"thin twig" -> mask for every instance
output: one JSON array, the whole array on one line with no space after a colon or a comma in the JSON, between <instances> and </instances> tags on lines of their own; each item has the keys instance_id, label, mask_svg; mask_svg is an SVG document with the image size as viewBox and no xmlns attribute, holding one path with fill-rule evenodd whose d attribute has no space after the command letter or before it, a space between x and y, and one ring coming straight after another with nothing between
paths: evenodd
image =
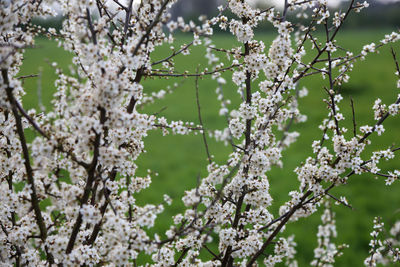
<instances>
[{"instance_id":1,"label":"thin twig","mask_svg":"<svg viewBox=\"0 0 400 267\"><path fill-rule=\"evenodd\" d=\"M203 130L201 131L204 145L206 151L207 157L209 164L212 164L212 159L209 151L209 147L207 141L206 134L206 130L205 130L201 114L201 109L199 97L199 90L198 81L199 77L197 76L195 80L196 99L197 109L199 122ZM197 71L198 73L198 68Z\"/></svg>"},{"instance_id":2,"label":"thin twig","mask_svg":"<svg viewBox=\"0 0 400 267\"><path fill-rule=\"evenodd\" d=\"M354 103L352 98L350 98L352 111L352 115L353 127L353 132L355 138L357 135L357 127L355 115Z\"/></svg>"}]
</instances>

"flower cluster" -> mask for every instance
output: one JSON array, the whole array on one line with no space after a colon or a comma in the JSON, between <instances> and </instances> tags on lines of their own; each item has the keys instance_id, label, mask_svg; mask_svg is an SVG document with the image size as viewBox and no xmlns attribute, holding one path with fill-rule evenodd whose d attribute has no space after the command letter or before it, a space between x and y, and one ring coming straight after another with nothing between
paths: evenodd
<instances>
[{"instance_id":1,"label":"flower cluster","mask_svg":"<svg viewBox=\"0 0 400 267\"><path fill-rule=\"evenodd\" d=\"M383 135L386 117L399 115L400 95L394 103L386 104L378 98L373 106L374 125L359 126L359 134L354 121L354 135L350 138L340 109L342 97L337 91L337 86L348 81L354 61L376 51L388 43L400 40L398 32L388 35L378 44L365 45L358 56L348 51L341 57L334 37L351 12L358 12L369 4L351 2L348 11L331 16L326 0L286 1L283 10L254 8L245 0L227 0L215 17L186 22L183 18L172 19L169 11L176 0L107 1L99 0L61 0L27 1L0 1L0 202L0 258L3 265L128 266L147 259L153 266L255 266L259 261L270 267L280 263L297 267L295 237L287 234L286 225L315 213L322 206L326 206L318 230L318 244L312 266L330 266L345 246L337 246L331 241L337 234L330 200L344 206L350 206L344 196L336 197L329 192L332 188L343 185L355 174L370 173L383 178L388 186L399 179L399 170L381 171L380 161L393 159L398 148L376 149L371 155L365 153L371 134ZM170 196L164 195L162 204L139 204L138 193L149 187L156 173L152 169L144 176L138 174L138 157L146 151L146 137L150 132L202 135L208 161L206 174L199 179L196 187L186 191L182 197L185 208L173 217L173 222L165 233L150 234L158 215L171 203ZM299 80L312 75L323 76L328 113L320 126L322 137L312 143L313 154L295 168L298 186L289 192L284 204L277 207L270 193L271 169L284 166L285 150L299 138L299 133L290 129L293 124L305 122L307 117L301 113L299 98L307 96L308 90L299 88ZM194 78L197 91L199 78L209 77L215 81L219 114L225 118L227 123L223 129L208 129L203 125L199 98L196 94L199 123L167 118L158 113L146 114L141 107L174 93L179 83L150 92L142 80L154 78ZM22 80L17 74L23 62L24 48L33 46L39 32L57 41L60 47L73 54L74 73L67 74L55 63L51 64L57 76L51 110L47 112L25 111L22 99L25 92ZM398 238L400 224L396 223L391 230L392 239L383 244L377 237L384 227L376 220L370 257L365 262L371 266L381 261L384 244L388 248L393 261L399 261ZM174 58L182 55L190 57L192 46L203 46L209 67L192 72L179 70ZM32 25L32 18L54 16L53 4L58 4L62 16L66 18L60 30L42 28ZM209 152L207 140L209 136L232 147L232 152L223 163L217 163ZM225 48L216 47L211 40L215 27L231 32L238 42L237 47ZM276 31L276 37L270 46L257 39L254 30L261 23L270 23ZM304 17L312 17L308 25L297 25L289 21L287 12L301 12ZM174 32L190 33L194 40L184 45L175 43ZM160 59L153 53L162 45L171 46L171 53ZM237 87L237 99L229 99L222 91L227 85ZM326 32L326 42L319 43L314 35L318 27ZM305 58L310 43L316 52L311 60ZM26 135L28 128L37 134L30 141ZM226 55L229 65L221 60L220 53Z\"/></svg>"}]
</instances>

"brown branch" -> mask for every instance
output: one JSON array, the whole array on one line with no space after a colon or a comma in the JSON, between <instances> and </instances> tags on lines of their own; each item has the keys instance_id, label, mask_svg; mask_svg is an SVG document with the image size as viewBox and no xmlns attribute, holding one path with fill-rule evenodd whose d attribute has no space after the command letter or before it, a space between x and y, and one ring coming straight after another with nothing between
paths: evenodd
<instances>
[{"instance_id":1,"label":"brown branch","mask_svg":"<svg viewBox=\"0 0 400 267\"><path fill-rule=\"evenodd\" d=\"M183 259L185 255L186 255L190 248L191 247L186 247L188 248L185 248L178 259L174 265L174 267L179 266L179 264Z\"/></svg>"},{"instance_id":2,"label":"brown branch","mask_svg":"<svg viewBox=\"0 0 400 267\"><path fill-rule=\"evenodd\" d=\"M94 227L92 233L89 238L86 242L86 244L91 245L94 243L101 229L102 222L108 205L109 203L109 201L105 200L104 204L101 206L100 211L102 218ZM111 172L109 177L111 181L115 181L117 173L116 169L114 168ZM104 189L105 190L108 190L105 186L103 189L104 195L105 193Z\"/></svg>"},{"instance_id":3,"label":"brown branch","mask_svg":"<svg viewBox=\"0 0 400 267\"><path fill-rule=\"evenodd\" d=\"M264 251L267 247L273 240L275 237L280 231L284 225L288 222L291 217L297 210L303 206L303 203L307 197L311 195L312 193L311 191L307 191L300 200L300 203L294 206L283 219L277 227L264 243L260 249L253 255L247 264L247 267L251 267L254 264L258 257L262 255Z\"/></svg>"},{"instance_id":4,"label":"brown branch","mask_svg":"<svg viewBox=\"0 0 400 267\"><path fill-rule=\"evenodd\" d=\"M89 8L86 8L86 16L87 16L86 18L88 22L89 30L90 30L93 44L95 45L97 44L96 31L95 31L92 23L91 16Z\"/></svg>"},{"instance_id":5,"label":"brown branch","mask_svg":"<svg viewBox=\"0 0 400 267\"><path fill-rule=\"evenodd\" d=\"M123 32L123 36L121 40L121 48L124 45L127 34L128 29L131 16L132 12L132 10L133 0L130 0L127 8L121 5L118 1L114 0L114 1L122 7L123 7L126 13L124 27Z\"/></svg>"},{"instance_id":6,"label":"brown branch","mask_svg":"<svg viewBox=\"0 0 400 267\"><path fill-rule=\"evenodd\" d=\"M84 204L88 201L90 194L95 177L95 173L98 161L100 144L102 133L96 133L94 145L94 149L92 162L87 170L88 176L81 201L80 208L82 208ZM79 213L75 223L70 237L67 245L66 252L67 254L71 253L82 223L83 222L82 218L82 214L79 209ZM103 125L106 120L106 113L105 108L99 107L100 113L100 124Z\"/></svg>"},{"instance_id":7,"label":"brown branch","mask_svg":"<svg viewBox=\"0 0 400 267\"><path fill-rule=\"evenodd\" d=\"M19 102L15 99L14 98L14 103L17 108L22 115L22 116L26 118L33 128L41 135L50 141L51 137L47 134L45 133L35 121L24 109ZM77 159L75 155L70 151L65 150L62 144L58 142L58 145L54 148L56 149L63 153L67 154L71 159L79 165L85 168L89 168L89 164Z\"/></svg>"},{"instance_id":8,"label":"brown branch","mask_svg":"<svg viewBox=\"0 0 400 267\"><path fill-rule=\"evenodd\" d=\"M244 199L246 194L247 189L245 186L236 204L236 208L234 220L232 226L235 230L238 226L240 217L241 217L241 211ZM246 119L245 140L245 149L244 154L247 155L249 154L249 149L251 142L251 133L252 119ZM246 78L245 82L246 90L246 103L250 106L252 102L251 85L251 73L248 69L246 72ZM221 266L233 266L233 259L231 255L232 251L232 246L228 246L224 255ZM245 43L244 46L245 52L245 56L250 55L250 47L248 43ZM243 170L244 174L247 178L249 169L248 163ZM246 210L250 209L250 205L246 205ZM246 23L246 19L242 18L242 22Z\"/></svg>"},{"instance_id":9,"label":"brown branch","mask_svg":"<svg viewBox=\"0 0 400 267\"><path fill-rule=\"evenodd\" d=\"M4 84L7 86L6 89L7 97L11 107L15 120L16 126L16 130L19 137L23 154L26 173L28 181L31 191L31 198L30 200L35 214L36 222L40 232L40 237L43 243L46 241L47 235L47 229L40 208L39 203L39 199L36 190L35 181L33 175L33 171L30 162L29 151L28 149L21 117L16 106L16 101L13 95L13 89L10 85L7 69L2 69L1 71ZM54 259L51 253L47 251L47 246L45 246L46 251L47 259L51 264L54 263Z\"/></svg>"},{"instance_id":10,"label":"brown branch","mask_svg":"<svg viewBox=\"0 0 400 267\"><path fill-rule=\"evenodd\" d=\"M326 195L333 199L337 202L338 202L343 205L353 210L353 207L345 202L339 199L333 195L328 192L326 192Z\"/></svg>"},{"instance_id":11,"label":"brown branch","mask_svg":"<svg viewBox=\"0 0 400 267\"><path fill-rule=\"evenodd\" d=\"M40 76L37 74L30 74L32 75L19 76L15 78L17 79L21 79L32 78Z\"/></svg>"},{"instance_id":12,"label":"brown branch","mask_svg":"<svg viewBox=\"0 0 400 267\"><path fill-rule=\"evenodd\" d=\"M152 66L157 65L164 62L168 61L172 58L178 55L187 49L192 45L194 41L191 42L183 47L179 50L174 52L169 56L165 58L155 62L151 64Z\"/></svg>"},{"instance_id":13,"label":"brown branch","mask_svg":"<svg viewBox=\"0 0 400 267\"><path fill-rule=\"evenodd\" d=\"M129 103L127 107L127 111L130 115L132 113L135 106L137 102L137 98L136 100L134 96L132 96ZM141 80L143 76L143 68L141 68L136 71L136 75L134 81L132 82L136 83L140 83Z\"/></svg>"},{"instance_id":14,"label":"brown branch","mask_svg":"<svg viewBox=\"0 0 400 267\"><path fill-rule=\"evenodd\" d=\"M151 31L159 21L161 17L162 14L166 8L170 0L165 0L160 9L158 13L153 21L148 27L146 30L145 34L143 35L142 36L135 48L132 54L132 56L136 56L137 53L145 39L148 38L149 35Z\"/></svg>"},{"instance_id":15,"label":"brown branch","mask_svg":"<svg viewBox=\"0 0 400 267\"><path fill-rule=\"evenodd\" d=\"M377 123L373 126L372 131L365 134L358 142L359 143L361 143L365 141L365 139L366 139L375 131L376 127L382 124L389 116L389 112L386 112ZM400 102L400 97L396 100L395 104L399 104Z\"/></svg>"},{"instance_id":16,"label":"brown branch","mask_svg":"<svg viewBox=\"0 0 400 267\"><path fill-rule=\"evenodd\" d=\"M396 54L393 48L394 47L391 47L391 51L394 62L396 67L397 73L397 74L400 78L400 69L399 64L397 59Z\"/></svg>"}]
</instances>

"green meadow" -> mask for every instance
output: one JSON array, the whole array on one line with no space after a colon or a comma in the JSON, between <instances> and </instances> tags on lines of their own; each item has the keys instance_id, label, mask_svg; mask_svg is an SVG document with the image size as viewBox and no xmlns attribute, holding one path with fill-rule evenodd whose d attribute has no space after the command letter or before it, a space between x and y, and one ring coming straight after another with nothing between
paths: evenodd
<instances>
[{"instance_id":1,"label":"green meadow","mask_svg":"<svg viewBox=\"0 0 400 267\"><path fill-rule=\"evenodd\" d=\"M206 175L206 155L201 136L193 134L186 136L162 135L159 131L150 132L145 141L146 152L138 160L138 175L145 175L148 169L158 173L158 177L154 175L152 185L137 196L138 203L161 203L165 194L170 195L175 201L160 215L155 228L150 232L162 234L171 222L171 216L183 210L181 198L185 191L196 186L198 176ZM388 188L382 178L376 178L372 175L367 174L359 176L351 176L347 185L333 189L332 194L336 196L346 196L353 209L342 206L332 206L336 216L338 234L336 244L346 243L351 245L337 261L337 266L361 266L368 253L369 234L372 229L372 221L375 216L381 216L388 226L400 217L400 184L395 183ZM346 137L351 138L353 129L350 100L354 100L355 115L358 126L374 124L372 108L375 99L379 97L387 104L393 103L400 92L396 85L395 66L389 45L380 49L378 53L368 55L365 61L356 61L349 82L338 88L344 98L339 106L347 119L341 125L348 128ZM308 96L299 100L300 111L308 117L307 123L294 124L291 130L300 132L299 140L283 153L283 168L274 167L268 174L271 186L271 193L274 199L272 210L276 216L280 205L288 200L288 192L298 188L298 180L293 170L303 162L312 152L311 145L313 140L321 139L321 131L317 128L322 120L327 117L328 109L322 99L327 97L323 86L328 86L328 81L319 75L304 78L298 86L307 88L309 92ZM41 73L41 77L24 79L26 94L23 99L25 109L38 108L38 89L39 83L41 88L41 99L47 110L51 110L50 101L55 90L54 83L56 76L54 70L49 63L54 61L69 74L72 56L58 47L56 43L43 38L38 38L35 48L27 49L20 75L36 74ZM174 91L155 103L140 107L140 111L148 113L159 113L170 120L178 120L198 122L194 78L171 78L167 80L156 78L148 78L143 81L145 93L149 93L170 87ZM295 233L298 250L299 266L308 266L313 256L313 250L317 243L316 235L321 213L319 212L309 218L290 224L286 233ZM225 119L218 115L219 103L216 99L216 82L208 77L199 80L199 97L205 129L223 129L226 125ZM337 44L358 54L363 45L373 42L378 43L390 29L382 30L346 30L337 35ZM364 154L363 159L367 159L372 151L400 145L400 118L391 116L384 124L386 130L382 136L371 135L373 143ZM187 70L193 74L197 68L204 69L207 65L204 46L192 48L189 56L179 55L176 59L176 71L181 72ZM232 148L208 138L211 153L216 162L223 164ZM223 88L225 96L232 99L231 110L241 101L236 88L229 80L230 71L223 74L228 82ZM241 45L229 35L216 35L213 40L217 47L229 49ZM152 58L154 62L167 56L171 53L168 45L157 48ZM264 41L267 47L275 36L271 33L257 33L256 38ZM395 159L382 165L382 170L399 168L399 160ZM177 47L191 41L190 36L177 35ZM227 62L225 53L215 52L223 61ZM310 50L306 58L311 60L316 50ZM394 44L393 49L400 55L400 44ZM253 87L255 91L259 82L255 81Z\"/></svg>"}]
</instances>

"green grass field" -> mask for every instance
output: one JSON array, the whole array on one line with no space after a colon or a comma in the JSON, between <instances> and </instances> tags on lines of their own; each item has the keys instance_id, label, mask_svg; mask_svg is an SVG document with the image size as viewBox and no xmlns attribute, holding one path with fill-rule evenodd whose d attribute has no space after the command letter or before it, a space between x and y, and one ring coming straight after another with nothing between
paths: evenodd
<instances>
[{"instance_id":1,"label":"green grass field","mask_svg":"<svg viewBox=\"0 0 400 267\"><path fill-rule=\"evenodd\" d=\"M174 200L173 204L161 215L153 232L162 233L169 225L171 216L181 211L183 206L180 200L185 190L196 186L196 178L199 174L204 175L207 160L200 135L180 136L169 135L164 137L158 132L151 132L145 141L147 152L138 160L139 174L144 174L148 168L160 174L154 178L151 187L138 195L137 199L139 203L161 203L163 193L169 194ZM382 216L387 225L400 217L397 211L400 205L400 185L396 183L390 187L386 187L383 179L374 179L372 175L352 176L347 186L335 189L331 192L336 196L345 195L355 210L340 206L335 206L338 233L337 244L346 243L351 246L338 261L337 266L361 266L368 253L369 234L374 216ZM395 70L389 46L380 50L379 54L369 55L365 61L356 62L349 82L340 89L344 97L340 107L348 120L342 124L348 127L350 137L352 129L350 97L354 99L357 121L358 125L373 124L372 106L375 99L380 96L384 103L391 104L397 96ZM312 76L303 80L298 86L307 86L310 95L300 100L300 111L308 116L308 121L302 124L294 125L292 129L301 133L299 141L283 154L284 167L280 169L276 167L268 174L271 185L271 193L274 199L273 210L276 215L279 206L288 200L288 192L298 187L298 182L293 170L312 153L311 144L313 140L320 139L321 133L318 127L321 120L326 117L328 111L322 100L326 93L322 87L327 85L327 80ZM167 107L161 114L172 120L192 121L198 124L194 79L183 80L172 78L167 81L155 78L144 80L145 92L157 91L177 82L181 84L174 92L155 104L144 107L143 112L153 113ZM43 39L37 39L37 48L27 49L20 75L36 74L42 69L42 100L48 111L54 88L55 74L48 62L57 62L67 73L72 56L61 49L53 42ZM295 233L298 246L299 266L308 266L313 256L313 250L317 242L316 238L317 226L320 220L320 212L308 218L290 225L287 233ZM215 93L216 83L207 77L199 82L203 118L206 129L222 129L225 125L224 118L218 116L218 104ZM378 42L389 30L377 30L373 31L345 31L338 35L338 45L358 53L363 45L372 42ZM385 123L386 130L382 137L373 136L374 145L363 155L365 160L374 149L385 149L394 144L398 146L400 142L400 118L389 118ZM200 64L200 69L206 67L205 51L200 47L195 47L188 56L180 56L176 59L178 71L188 70L193 73ZM38 78L25 79L26 95L24 99L24 108L37 108L38 104L37 92ZM209 140L211 152L218 163L223 163L231 148ZM214 40L217 47L229 48L240 45L228 35L217 35ZM234 100L231 109L240 101L234 85L228 82L223 89L226 96L230 96ZM170 53L167 46L158 48L153 60L161 59ZM257 37L269 45L274 35L258 33ZM398 168L400 162L396 159L384 165L384 168ZM189 37L178 36L178 43L190 42ZM400 54L400 46L397 44L392 47ZM225 54L221 54L220 58L225 58Z\"/></svg>"}]
</instances>

